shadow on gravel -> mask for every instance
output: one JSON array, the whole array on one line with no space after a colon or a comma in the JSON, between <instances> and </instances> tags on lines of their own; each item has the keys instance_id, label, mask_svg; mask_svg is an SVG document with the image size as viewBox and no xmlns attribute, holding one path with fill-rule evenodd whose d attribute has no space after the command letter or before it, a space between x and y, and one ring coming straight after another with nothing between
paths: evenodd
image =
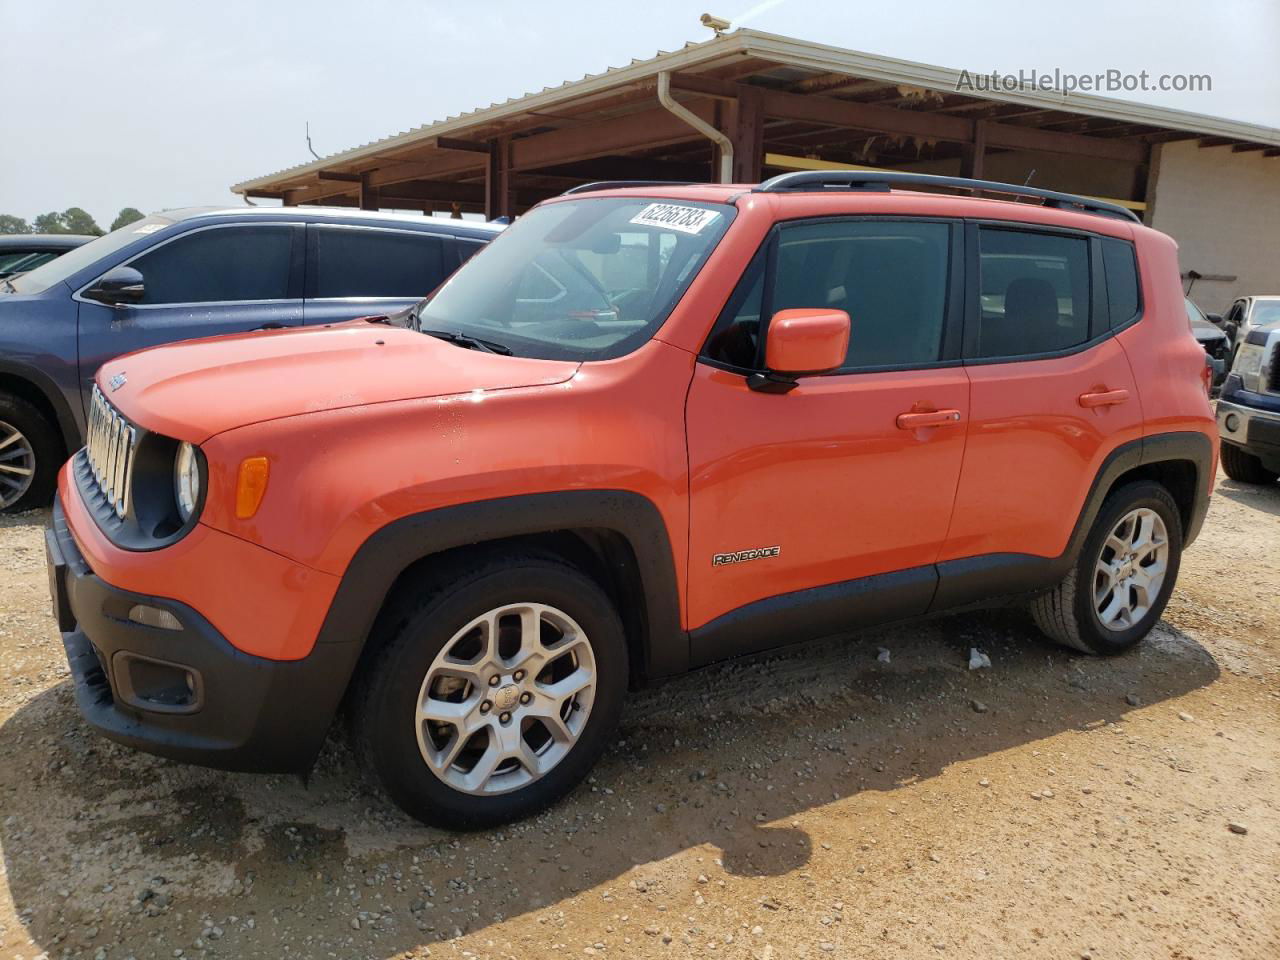
<instances>
[{"instance_id":1,"label":"shadow on gravel","mask_svg":"<svg viewBox=\"0 0 1280 960\"><path fill-rule=\"evenodd\" d=\"M9 886L30 938L51 954L92 954L105 943L113 957L200 946L222 956L281 956L271 931L299 930L292 954L388 957L588 892L596 899L625 886L676 904L693 894L645 866L696 846L738 878L768 878L803 868L812 856L810 836L791 819L835 800L918 784L949 767L1068 731L1089 732L1124 720L1126 712L1211 684L1220 671L1198 643L1165 624L1136 652L1110 661L1076 656L1040 642L1030 621L1018 612L996 611L889 628L705 670L633 696L617 741L590 781L550 812L506 830L457 836L419 827L360 779L347 748L332 741L310 779L233 775L174 764L117 747L85 731L66 682L36 697L0 728L0 832ZM967 670L971 645L990 654L991 669ZM850 837L861 836L870 822L848 819L838 825ZM890 663L876 661L879 646L891 651Z\"/></svg>"},{"instance_id":2,"label":"shadow on gravel","mask_svg":"<svg viewBox=\"0 0 1280 960\"><path fill-rule=\"evenodd\" d=\"M1274 482L1269 484L1250 484L1232 480L1223 476L1215 489L1215 495L1226 497L1244 506L1259 510L1272 516L1280 516L1280 484Z\"/></svg>"}]
</instances>

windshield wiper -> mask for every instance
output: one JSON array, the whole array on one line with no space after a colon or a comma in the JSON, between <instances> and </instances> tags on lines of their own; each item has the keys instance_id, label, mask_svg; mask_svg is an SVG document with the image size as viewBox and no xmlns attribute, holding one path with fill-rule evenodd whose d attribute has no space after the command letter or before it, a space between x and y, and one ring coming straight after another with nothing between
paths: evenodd
<instances>
[{"instance_id":1,"label":"windshield wiper","mask_svg":"<svg viewBox=\"0 0 1280 960\"><path fill-rule=\"evenodd\" d=\"M476 338L450 331L440 330L420 330L421 333L441 339L460 347L506 356L512 355L512 350L504 345L491 341Z\"/></svg>"},{"instance_id":2,"label":"windshield wiper","mask_svg":"<svg viewBox=\"0 0 1280 960\"><path fill-rule=\"evenodd\" d=\"M16 288L8 277L4 277L3 280L4 283L10 293L16 293Z\"/></svg>"}]
</instances>

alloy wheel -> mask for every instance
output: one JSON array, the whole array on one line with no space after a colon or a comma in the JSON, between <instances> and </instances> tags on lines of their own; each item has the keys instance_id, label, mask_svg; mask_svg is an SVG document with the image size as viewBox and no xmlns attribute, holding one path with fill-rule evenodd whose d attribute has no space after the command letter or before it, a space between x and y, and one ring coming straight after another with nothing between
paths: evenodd
<instances>
[{"instance_id":1,"label":"alloy wheel","mask_svg":"<svg viewBox=\"0 0 1280 960\"><path fill-rule=\"evenodd\" d=\"M0 420L0 509L7 508L18 502L26 493L30 487L35 474L36 462L34 449L29 439L15 427Z\"/></svg>"},{"instance_id":2,"label":"alloy wheel","mask_svg":"<svg viewBox=\"0 0 1280 960\"><path fill-rule=\"evenodd\" d=\"M1147 614L1158 598L1168 570L1169 558L1169 539L1165 523L1158 513L1146 507L1133 510L1122 517L1105 540L1095 566L1093 599L1095 611L1102 626L1111 631L1124 631L1134 626Z\"/></svg>"},{"instance_id":3,"label":"alloy wheel","mask_svg":"<svg viewBox=\"0 0 1280 960\"><path fill-rule=\"evenodd\" d=\"M543 603L514 603L487 611L456 632L435 658L420 688L414 721L420 753L432 772L453 789L469 794L490 795L510 792L540 779L564 759L585 729L596 691L596 665L591 643L581 627L565 612Z\"/></svg>"}]
</instances>

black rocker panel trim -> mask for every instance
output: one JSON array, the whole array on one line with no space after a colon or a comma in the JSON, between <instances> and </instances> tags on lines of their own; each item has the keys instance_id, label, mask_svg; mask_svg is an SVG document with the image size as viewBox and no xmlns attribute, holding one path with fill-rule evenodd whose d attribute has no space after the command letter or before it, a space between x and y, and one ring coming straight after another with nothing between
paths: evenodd
<instances>
[{"instance_id":1,"label":"black rocker panel trim","mask_svg":"<svg viewBox=\"0 0 1280 960\"><path fill-rule=\"evenodd\" d=\"M616 490L586 490L523 495L462 504L403 517L379 529L359 548L348 567L317 638L319 644L365 641L389 592L399 575L413 563L450 549L513 537L571 530L599 529L617 532L629 542L637 562L644 599L644 629L643 673L645 680L674 675L688 669L688 637L681 627L678 589L671 546L661 513L649 499L633 492Z\"/></svg>"},{"instance_id":2,"label":"black rocker panel trim","mask_svg":"<svg viewBox=\"0 0 1280 960\"><path fill-rule=\"evenodd\" d=\"M721 660L878 624L916 617L925 614L937 583L937 569L931 565L786 593L744 605L690 632L691 665L701 666Z\"/></svg>"}]
</instances>

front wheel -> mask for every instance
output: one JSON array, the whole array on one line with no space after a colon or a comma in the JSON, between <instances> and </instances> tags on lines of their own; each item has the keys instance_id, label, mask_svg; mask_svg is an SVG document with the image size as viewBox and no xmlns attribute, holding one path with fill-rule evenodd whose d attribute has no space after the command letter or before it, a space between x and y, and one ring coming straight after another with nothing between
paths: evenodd
<instances>
[{"instance_id":1,"label":"front wheel","mask_svg":"<svg viewBox=\"0 0 1280 960\"><path fill-rule=\"evenodd\" d=\"M530 555L483 560L445 580L426 583L418 601L401 602L402 613L389 619L382 646L363 677L355 706L355 745L401 808L424 823L455 829L486 828L529 816L563 796L582 779L603 752L617 723L627 687L627 655L622 625L608 597L596 583L575 568L549 556Z\"/></svg>"},{"instance_id":2,"label":"front wheel","mask_svg":"<svg viewBox=\"0 0 1280 960\"><path fill-rule=\"evenodd\" d=\"M47 505L53 495L58 470L63 460L60 440L54 428L36 408L20 397L0 393L0 513L15 513Z\"/></svg>"},{"instance_id":3,"label":"front wheel","mask_svg":"<svg viewBox=\"0 0 1280 960\"><path fill-rule=\"evenodd\" d=\"M1032 602L1031 611L1039 628L1054 641L1086 653L1113 656L1131 649L1149 633L1162 613L1172 591L1179 568L1183 541L1181 517L1166 488L1153 482L1138 482L1126 485L1107 496L1073 568L1056 588Z\"/></svg>"}]
</instances>

